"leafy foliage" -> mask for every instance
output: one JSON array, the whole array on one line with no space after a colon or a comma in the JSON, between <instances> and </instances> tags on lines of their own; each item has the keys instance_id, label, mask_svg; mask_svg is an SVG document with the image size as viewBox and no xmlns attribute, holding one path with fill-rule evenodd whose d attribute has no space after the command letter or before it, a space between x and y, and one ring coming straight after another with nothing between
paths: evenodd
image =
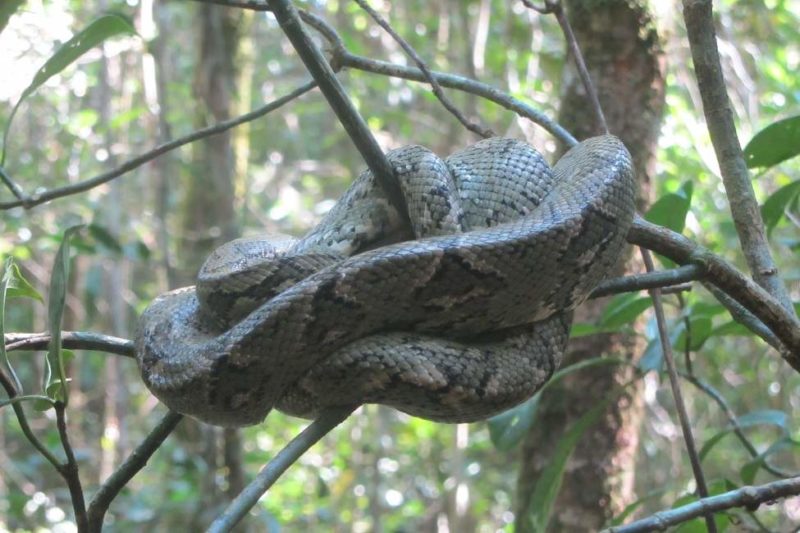
<instances>
[{"instance_id":1,"label":"leafy foliage","mask_svg":"<svg viewBox=\"0 0 800 533\"><path fill-rule=\"evenodd\" d=\"M752 168L761 167L771 167L800 154L800 116L795 116L774 122L756 134L747 145L744 150L745 157L748 167Z\"/></svg>"},{"instance_id":2,"label":"leafy foliage","mask_svg":"<svg viewBox=\"0 0 800 533\"><path fill-rule=\"evenodd\" d=\"M38 88L54 76L62 71L89 50L111 37L115 35L126 33L131 34L136 33L128 21L117 15L106 15L94 21L63 45L59 49L38 71L29 85L22 93L19 99L12 109L5 126L3 137L3 147L0 159L0 165L5 164L6 154L6 142L10 129L11 122L19 107L24 100Z\"/></svg>"}]
</instances>

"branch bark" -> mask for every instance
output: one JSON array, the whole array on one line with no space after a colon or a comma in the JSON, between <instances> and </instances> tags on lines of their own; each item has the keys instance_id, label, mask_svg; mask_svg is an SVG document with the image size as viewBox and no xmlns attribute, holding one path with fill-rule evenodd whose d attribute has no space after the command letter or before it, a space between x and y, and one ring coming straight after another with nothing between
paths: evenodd
<instances>
[{"instance_id":1,"label":"branch bark","mask_svg":"<svg viewBox=\"0 0 800 533\"><path fill-rule=\"evenodd\" d=\"M709 497L678 508L662 511L643 519L624 526L608 528L602 533L643 533L655 531L665 531L668 527L676 525L710 512L717 512L737 507L744 507L751 511L755 510L764 503L773 502L779 499L789 497L800 494L800 476L788 479L781 480L758 486L747 486L718 495Z\"/></svg>"},{"instance_id":2,"label":"branch bark","mask_svg":"<svg viewBox=\"0 0 800 533\"><path fill-rule=\"evenodd\" d=\"M170 411L159 423L154 429L119 467L103 484L91 500L88 510L89 526L89 531L99 533L102 529L103 519L110 504L122 489L147 463L149 459L183 418L183 415Z\"/></svg>"},{"instance_id":3,"label":"branch bark","mask_svg":"<svg viewBox=\"0 0 800 533\"><path fill-rule=\"evenodd\" d=\"M681 235L637 217L628 235L628 242L641 246L667 257L680 264L695 264L704 268L708 282L722 290L748 311L764 323L778 338L782 345L778 347L782 356L795 370L800 371L800 324L794 314L790 314L780 303L750 278L739 271L727 261Z\"/></svg>"},{"instance_id":4,"label":"branch bark","mask_svg":"<svg viewBox=\"0 0 800 533\"><path fill-rule=\"evenodd\" d=\"M703 104L703 110L720 169L732 216L747 263L756 282L779 301L790 314L795 315L788 293L772 258L761 213L753 191L750 177L737 134L720 60L713 20L713 9L711 0L683 0L683 12L697 80Z\"/></svg>"}]
</instances>

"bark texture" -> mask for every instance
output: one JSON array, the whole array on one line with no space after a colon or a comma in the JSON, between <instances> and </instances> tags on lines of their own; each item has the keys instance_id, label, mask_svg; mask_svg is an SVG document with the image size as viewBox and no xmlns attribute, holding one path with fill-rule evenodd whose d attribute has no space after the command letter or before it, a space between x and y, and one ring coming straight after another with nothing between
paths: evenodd
<instances>
[{"instance_id":1,"label":"bark texture","mask_svg":"<svg viewBox=\"0 0 800 533\"><path fill-rule=\"evenodd\" d=\"M656 32L643 1L574 1L566 2L569 17L594 83L611 132L622 139L632 154L640 187L639 207L645 206L654 169L654 157L664 104L663 57ZM633 498L634 458L638 442L642 405L639 388L630 388L583 437L568 463L563 483L548 527L549 531L589 532L599 530L609 516L620 511ZM533 489L565 433L588 409L607 396L616 385L628 382L633 374L628 368L603 367L579 372L566 379L562 386L547 393L536 423L525 439L518 486L517 531L532 531L528 517ZM564 73L559 121L579 139L599 134L586 94L570 59ZM590 336L572 340L564 366L605 354L632 359L643 350L634 339L620 334ZM577 311L576 322L594 322L601 313L606 301L593 300ZM616 275L624 270L621 263Z\"/></svg>"},{"instance_id":2,"label":"bark texture","mask_svg":"<svg viewBox=\"0 0 800 533\"><path fill-rule=\"evenodd\" d=\"M234 160L232 150L232 133L228 131L204 139L194 145L191 177L187 184L182 210L180 253L182 282L191 282L204 259L215 247L238 236L239 229L234 212ZM235 60L238 37L236 21L239 15L237 10L208 5L200 5L198 13L198 39L197 46L199 53L193 88L198 103L197 124L198 128L231 118L235 73Z\"/></svg>"},{"instance_id":3,"label":"bark texture","mask_svg":"<svg viewBox=\"0 0 800 533\"><path fill-rule=\"evenodd\" d=\"M177 277L180 286L192 284L200 266L214 248L239 236L239 222L235 212L235 162L232 146L233 132L227 131L220 134L205 138L193 145L191 172L185 187L179 215L180 225L177 259ZM201 128L231 118L235 100L236 63L239 40L240 10L205 4L198 6L196 44L198 54L193 85L193 90L197 104L196 128ZM193 443L198 458L204 462L201 495L190 529L202 530L224 509L228 502L244 485L239 430L225 431L187 419L178 431L184 442ZM227 488L220 485L220 470L226 476ZM243 522L240 529L247 532L249 526Z\"/></svg>"}]
</instances>

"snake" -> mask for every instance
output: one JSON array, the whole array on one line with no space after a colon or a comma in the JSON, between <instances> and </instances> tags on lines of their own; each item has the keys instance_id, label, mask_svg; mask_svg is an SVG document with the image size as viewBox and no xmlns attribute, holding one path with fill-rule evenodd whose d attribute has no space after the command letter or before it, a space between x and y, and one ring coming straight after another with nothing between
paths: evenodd
<instances>
[{"instance_id":1,"label":"snake","mask_svg":"<svg viewBox=\"0 0 800 533\"><path fill-rule=\"evenodd\" d=\"M422 146L407 146L386 153L406 202L406 213L395 207L369 169L361 173L316 227L299 239L283 236L236 239L213 251L199 271L195 286L174 290L157 297L140 316L135 339L137 361L143 381L150 391L171 409L217 426L243 426L261 423L272 409L312 419L330 407L382 403L420 417L443 422L469 422L489 418L531 397L556 371L566 349L574 310L609 273L624 253L625 238L634 216L635 180L630 154L618 137L603 135L579 142L550 167L540 153L522 140L498 137L478 141L443 159Z\"/></svg>"}]
</instances>

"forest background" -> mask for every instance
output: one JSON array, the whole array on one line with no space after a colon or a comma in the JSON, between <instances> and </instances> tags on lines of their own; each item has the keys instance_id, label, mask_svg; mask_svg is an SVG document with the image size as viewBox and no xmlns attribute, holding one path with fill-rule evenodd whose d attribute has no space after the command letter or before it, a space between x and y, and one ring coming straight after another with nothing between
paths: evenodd
<instances>
[{"instance_id":1,"label":"forest background","mask_svg":"<svg viewBox=\"0 0 800 533\"><path fill-rule=\"evenodd\" d=\"M377 406L364 406L302 457L269 491L241 527L254 530L475 531L518 530L589 531L694 500L697 489L666 373L650 299L645 293L628 293L593 302L578 316L567 374L533 402L488 423L443 426ZM138 314L157 294L189 283L212 248L237 236L268 232L302 234L319 219L365 165L320 92L313 90L252 121L183 145L82 193L16 208L12 190L0 194L0 254L14 259L30 288L17 279L3 316L5 332L36 332L48 329L48 299L67 227L86 225L70 242L72 259L65 283L64 330L95 332L131 339ZM41 194L106 173L156 146L251 111L296 90L311 78L270 13L191 2L8 0L0 6L0 122L5 132L3 180L20 186L37 203ZM565 2L612 130L626 140L639 170L642 211L653 221L683 234L748 271L706 126L681 7L671 2L573 2ZM678 356L684 400L711 495L789 477L800 468L794 413L800 397L800 379L775 350L736 323L699 284L664 296L671 342ZM597 131L594 118L557 21L518 2L491 0L410 1L372 4L435 70L483 81L561 123L579 139ZM223 430L184 420L112 503L104 523L114 530L206 527L269 459L307 423L273 412L264 424L242 430ZM354 56L414 66L400 46L355 2L297 2L332 26L352 61L337 75L383 149L415 143L446 155L478 139L444 108L427 85L361 69ZM775 121L798 115L800 104L800 6L794 1L717 2L714 20L728 93L742 145ZM67 351L70 396L66 417L75 462L88 495L113 473L167 412L142 384L134 360L96 350ZM8 404L0 409L0 528L74 530L74 492L29 441ZM792 298L798 301L800 164L797 158L761 165L752 180L778 268ZM553 160L564 146L531 121L475 93L445 89L457 108L500 134L525 138ZM756 510L734 509L717 517L717 527L760 531L791 530L800 520L800 498L790 498ZM25 89L61 45L108 13L118 14L105 38L31 92ZM9 360L27 391L36 391L48 370L42 351L9 353ZM26 402L28 423L47 449L59 450L58 409L40 410ZM800 142L797 132L766 139L773 148ZM683 525L679 531L705 530L700 518ZM629 271L643 271L633 253Z\"/></svg>"}]
</instances>

